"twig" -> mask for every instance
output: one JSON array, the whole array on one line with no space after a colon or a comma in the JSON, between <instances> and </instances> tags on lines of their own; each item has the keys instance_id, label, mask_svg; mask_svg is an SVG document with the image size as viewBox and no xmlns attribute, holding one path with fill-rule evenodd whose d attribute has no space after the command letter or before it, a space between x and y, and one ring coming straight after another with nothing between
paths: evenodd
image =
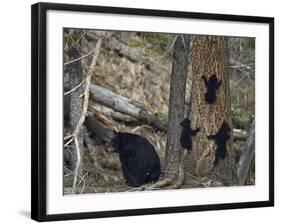
<instances>
[{"instance_id":1,"label":"twig","mask_svg":"<svg viewBox=\"0 0 281 224\"><path fill-rule=\"evenodd\" d=\"M71 138L72 136L73 135L69 135L64 137L64 141Z\"/></svg>"},{"instance_id":2,"label":"twig","mask_svg":"<svg viewBox=\"0 0 281 224\"><path fill-rule=\"evenodd\" d=\"M72 60L64 63L64 66L68 65L83 59L93 54L93 52L94 54L96 49L94 49L94 50L85 55L82 56L78 58Z\"/></svg>"},{"instance_id":3,"label":"twig","mask_svg":"<svg viewBox=\"0 0 281 224\"><path fill-rule=\"evenodd\" d=\"M158 62L160 62L166 55L167 54L170 52L174 45L178 36L178 34L176 35L175 36L171 42L170 46L169 47L165 53L159 58Z\"/></svg>"},{"instance_id":4,"label":"twig","mask_svg":"<svg viewBox=\"0 0 281 224\"><path fill-rule=\"evenodd\" d=\"M67 37L64 48L65 49L68 43L69 39L69 35L67 35Z\"/></svg>"},{"instance_id":5,"label":"twig","mask_svg":"<svg viewBox=\"0 0 281 224\"><path fill-rule=\"evenodd\" d=\"M75 142L77 155L77 161L74 173L74 179L72 189L73 194L76 190L78 172L80 167L81 158L80 149L78 138L78 135L83 124L87 113L89 98L89 89L93 72L98 58L102 43L102 42L106 35L104 34L97 42L95 48L93 57L87 74L86 80L86 84L84 92L84 100L81 117L80 118L78 122L77 126L73 133L73 138Z\"/></svg>"},{"instance_id":6,"label":"twig","mask_svg":"<svg viewBox=\"0 0 281 224\"><path fill-rule=\"evenodd\" d=\"M234 65L229 65L228 68L243 68L250 69L253 67L250 67L255 65L255 63L250 63L248 64Z\"/></svg>"},{"instance_id":7,"label":"twig","mask_svg":"<svg viewBox=\"0 0 281 224\"><path fill-rule=\"evenodd\" d=\"M85 187L85 183L86 183L85 177L88 176L89 173L87 172L81 177L79 174L78 176L80 179L79 184L78 182L77 188L77 190L80 185L83 180L83 186L81 191L79 192L82 193L83 193ZM66 168L69 172L69 173L64 175L64 178L74 175L74 172L71 171L65 167L65 170Z\"/></svg>"},{"instance_id":8,"label":"twig","mask_svg":"<svg viewBox=\"0 0 281 224\"><path fill-rule=\"evenodd\" d=\"M235 84L234 82L234 86L238 87L238 85L245 77L246 79L246 76L242 76Z\"/></svg>"},{"instance_id":9,"label":"twig","mask_svg":"<svg viewBox=\"0 0 281 224\"><path fill-rule=\"evenodd\" d=\"M70 173L65 175L63 176L66 177L73 175L73 172Z\"/></svg>"},{"instance_id":10,"label":"twig","mask_svg":"<svg viewBox=\"0 0 281 224\"><path fill-rule=\"evenodd\" d=\"M182 39L184 47L185 53L188 55L187 49L185 43L184 36L182 35L180 35Z\"/></svg>"},{"instance_id":11,"label":"twig","mask_svg":"<svg viewBox=\"0 0 281 224\"><path fill-rule=\"evenodd\" d=\"M73 92L85 83L85 80L82 81L82 82L70 90L64 93L64 96L68 95Z\"/></svg>"},{"instance_id":12,"label":"twig","mask_svg":"<svg viewBox=\"0 0 281 224\"><path fill-rule=\"evenodd\" d=\"M84 190L86 181L85 178L87 175L88 177L88 172L86 172L80 179L79 184L78 182L77 188L77 190L83 180L83 186L81 191L79 192L82 194Z\"/></svg>"},{"instance_id":13,"label":"twig","mask_svg":"<svg viewBox=\"0 0 281 224\"><path fill-rule=\"evenodd\" d=\"M64 143L64 147L67 147L74 139L73 140L73 135L71 135L71 139L65 144Z\"/></svg>"},{"instance_id":14,"label":"twig","mask_svg":"<svg viewBox=\"0 0 281 224\"><path fill-rule=\"evenodd\" d=\"M79 41L85 36L87 32L83 32L80 36L79 39L74 43L78 44Z\"/></svg>"},{"instance_id":15,"label":"twig","mask_svg":"<svg viewBox=\"0 0 281 224\"><path fill-rule=\"evenodd\" d=\"M69 146L69 145L65 147L68 153L70 153L71 157L73 153L72 154L71 147L75 148L75 146Z\"/></svg>"},{"instance_id":16,"label":"twig","mask_svg":"<svg viewBox=\"0 0 281 224\"><path fill-rule=\"evenodd\" d=\"M78 138L78 134L77 134L73 136L76 147L77 161L74 173L74 177L72 189L72 193L74 194L76 190L77 178L80 166L81 158L80 148ZM78 131L79 133L80 129L80 127Z\"/></svg>"},{"instance_id":17,"label":"twig","mask_svg":"<svg viewBox=\"0 0 281 224\"><path fill-rule=\"evenodd\" d=\"M140 191L145 190L147 186L146 185L142 185L142 186L132 188L127 191L128 192Z\"/></svg>"},{"instance_id":18,"label":"twig","mask_svg":"<svg viewBox=\"0 0 281 224\"><path fill-rule=\"evenodd\" d=\"M229 52L229 54L249 54L253 52L248 51L242 51L240 52Z\"/></svg>"},{"instance_id":19,"label":"twig","mask_svg":"<svg viewBox=\"0 0 281 224\"><path fill-rule=\"evenodd\" d=\"M71 39L72 43L76 43L75 42L71 34L69 34L69 38Z\"/></svg>"}]
</instances>

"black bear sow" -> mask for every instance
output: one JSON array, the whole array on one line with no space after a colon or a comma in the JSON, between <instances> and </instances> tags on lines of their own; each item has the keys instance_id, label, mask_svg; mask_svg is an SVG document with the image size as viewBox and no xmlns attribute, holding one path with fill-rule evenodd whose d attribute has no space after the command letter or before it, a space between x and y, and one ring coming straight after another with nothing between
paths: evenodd
<instances>
[{"instance_id":1,"label":"black bear sow","mask_svg":"<svg viewBox=\"0 0 281 224\"><path fill-rule=\"evenodd\" d=\"M119 153L119 157L122 167L123 175L129 186L133 186L136 187L151 182L157 181L160 175L161 171L160 162L159 157L154 148L152 144L146 139L138 135L129 133L124 133L118 132L113 138L111 142L115 152Z\"/></svg>"},{"instance_id":2,"label":"black bear sow","mask_svg":"<svg viewBox=\"0 0 281 224\"><path fill-rule=\"evenodd\" d=\"M202 79L204 80L205 85L207 89L207 91L204 96L205 96L205 101L210 104L213 104L216 100L216 92L218 88L219 88L222 83L222 81L217 79L217 77L214 73L209 79L209 81L205 75L202 75Z\"/></svg>"},{"instance_id":3,"label":"black bear sow","mask_svg":"<svg viewBox=\"0 0 281 224\"><path fill-rule=\"evenodd\" d=\"M225 159L226 153L226 144L228 140L230 137L230 133L229 133L231 130L227 122L224 121L222 124L222 125L216 135L208 135L207 138L210 139L215 140L215 141L217 145L217 149L215 155L214 166L216 166L217 165L220 158L223 159Z\"/></svg>"},{"instance_id":4,"label":"black bear sow","mask_svg":"<svg viewBox=\"0 0 281 224\"><path fill-rule=\"evenodd\" d=\"M190 121L188 118L186 118L179 124L182 126L182 130L181 134L180 139L181 146L185 149L192 150L192 136L196 135L200 130L200 128L197 128L193 130L192 129L190 125L191 122Z\"/></svg>"}]
</instances>

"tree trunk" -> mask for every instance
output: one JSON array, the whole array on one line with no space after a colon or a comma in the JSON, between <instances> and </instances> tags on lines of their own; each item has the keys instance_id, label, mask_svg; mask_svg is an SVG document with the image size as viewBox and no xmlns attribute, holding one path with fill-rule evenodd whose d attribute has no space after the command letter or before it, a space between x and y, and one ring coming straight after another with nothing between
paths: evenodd
<instances>
[{"instance_id":1,"label":"tree trunk","mask_svg":"<svg viewBox=\"0 0 281 224\"><path fill-rule=\"evenodd\" d=\"M246 143L242 152L242 154L239 160L237 172L239 183L239 185L244 185L246 181L248 174L248 172L254 158L255 152L255 119L252 123L252 125L248 139Z\"/></svg>"},{"instance_id":2,"label":"tree trunk","mask_svg":"<svg viewBox=\"0 0 281 224\"><path fill-rule=\"evenodd\" d=\"M170 85L169 111L168 120L168 125L167 138L165 160L165 176L170 178L174 178L175 174L179 174L179 169L181 152L183 152L183 149L180 144L180 140L181 128L180 124L184 118L185 114L185 102L186 82L187 76L188 54L190 45L190 41L189 36L185 35L178 35L177 39L175 43L173 55L173 61L171 78Z\"/></svg>"},{"instance_id":3,"label":"tree trunk","mask_svg":"<svg viewBox=\"0 0 281 224\"><path fill-rule=\"evenodd\" d=\"M82 87L80 88L70 94L69 99L69 119L70 133L73 133L77 125L81 115L82 111L83 101L81 97L80 96L82 95L83 91ZM82 82L81 67L81 61L77 61L77 62L71 64L66 70L66 71L69 75L69 88L72 89ZM75 170L77 158L75 145L73 141L70 145L69 150L71 151L71 155L69 163L70 163L70 170L73 171ZM80 57L81 55L80 51L79 46L73 43L72 43L69 48L69 60L73 60ZM79 144L82 149L83 146L83 131L80 131L78 138Z\"/></svg>"},{"instance_id":4,"label":"tree trunk","mask_svg":"<svg viewBox=\"0 0 281 224\"><path fill-rule=\"evenodd\" d=\"M233 175L235 167L235 163L232 148L232 143L233 139L232 134L232 123L230 113L230 98L229 79L227 71L228 54L226 45L226 41L224 37L206 36L197 36L193 38L192 57L192 70L193 78L191 98L191 110L190 114L191 124L193 129L199 127L200 131L197 135L193 137L193 150L189 157L189 164L187 172L195 173L197 176L207 177L224 182L226 184L233 184L235 180ZM218 131L225 120L231 129L230 138L227 142L226 150L226 156L224 160L221 159L217 165L214 164L217 145L215 141L207 138L208 135L215 135ZM207 89L201 75L204 75L208 78L215 73L217 77L222 82L216 92L217 99L211 104L205 101L205 94Z\"/></svg>"}]
</instances>

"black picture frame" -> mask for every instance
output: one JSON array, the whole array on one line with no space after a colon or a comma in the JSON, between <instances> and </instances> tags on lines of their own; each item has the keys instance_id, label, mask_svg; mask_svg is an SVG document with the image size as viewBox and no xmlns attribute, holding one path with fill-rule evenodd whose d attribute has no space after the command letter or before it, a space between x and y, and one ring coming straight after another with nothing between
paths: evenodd
<instances>
[{"instance_id":1,"label":"black picture frame","mask_svg":"<svg viewBox=\"0 0 281 224\"><path fill-rule=\"evenodd\" d=\"M32 27L31 34L31 57L32 87L31 92L32 100L31 116L32 138L31 173L32 177L31 184L31 218L38 221L47 221L109 217L139 215L169 213L215 210L260 207L274 206L274 18L233 15L188 12L178 11L169 11L145 9L110 7L66 4L44 3L32 4L32 10L31 23ZM81 12L95 12L115 14L133 15L161 17L198 19L224 21L263 23L269 25L269 123L269 200L264 201L203 205L189 206L166 207L125 210L61 214L54 214L50 215L46 214L46 143L47 114L46 95L46 17L47 10L57 10Z\"/></svg>"}]
</instances>

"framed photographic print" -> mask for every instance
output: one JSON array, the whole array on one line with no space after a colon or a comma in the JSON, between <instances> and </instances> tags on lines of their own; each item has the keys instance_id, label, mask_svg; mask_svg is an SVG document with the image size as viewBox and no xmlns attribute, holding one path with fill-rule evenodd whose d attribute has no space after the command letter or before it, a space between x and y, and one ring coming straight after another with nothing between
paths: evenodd
<instances>
[{"instance_id":1,"label":"framed photographic print","mask_svg":"<svg viewBox=\"0 0 281 224\"><path fill-rule=\"evenodd\" d=\"M228 209L274 206L274 22L274 18L172 11L45 3L39 3L32 6L32 206L31 219L43 221L122 216Z\"/></svg>"}]
</instances>

